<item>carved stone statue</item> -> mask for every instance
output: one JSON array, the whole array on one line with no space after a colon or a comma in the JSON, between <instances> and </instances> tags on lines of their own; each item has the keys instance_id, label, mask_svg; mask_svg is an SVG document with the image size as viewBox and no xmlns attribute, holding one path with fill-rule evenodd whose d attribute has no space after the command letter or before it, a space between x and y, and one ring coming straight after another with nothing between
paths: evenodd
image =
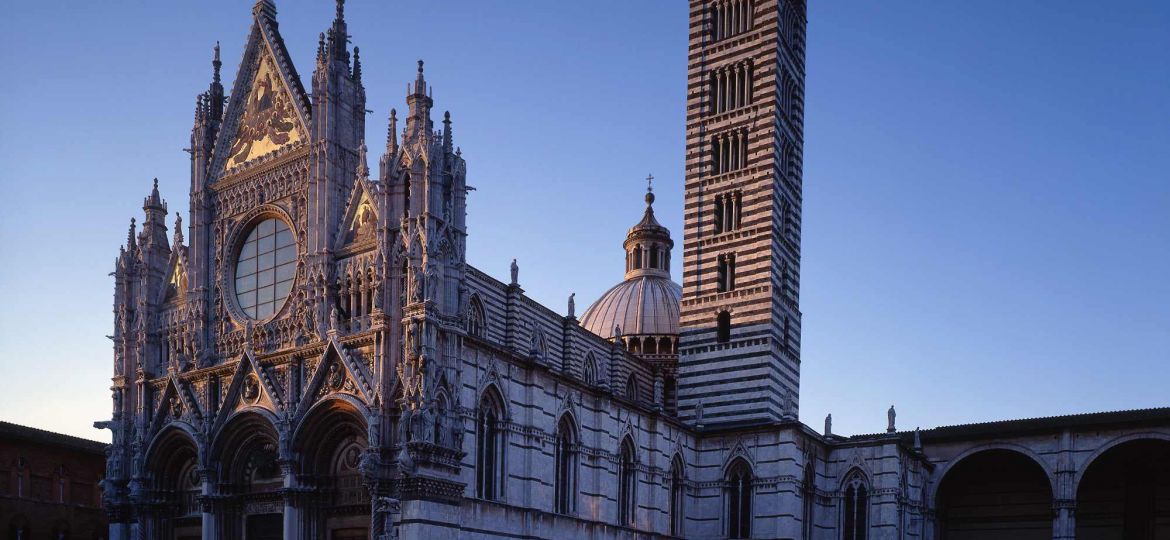
<instances>
[{"instance_id":1,"label":"carved stone statue","mask_svg":"<svg viewBox=\"0 0 1170 540\"><path fill-rule=\"evenodd\" d=\"M832 433L831 429L832 425L832 418L831 413L826 416L825 420L824 431L824 436L830 436Z\"/></svg>"},{"instance_id":2,"label":"carved stone statue","mask_svg":"<svg viewBox=\"0 0 1170 540\"><path fill-rule=\"evenodd\" d=\"M511 280L510 285L518 285L518 273L519 269L518 267L517 260L514 258L511 263L510 268Z\"/></svg>"},{"instance_id":3,"label":"carved stone statue","mask_svg":"<svg viewBox=\"0 0 1170 540\"><path fill-rule=\"evenodd\" d=\"M571 293L568 299L568 317L575 317L575 293Z\"/></svg>"},{"instance_id":4,"label":"carved stone statue","mask_svg":"<svg viewBox=\"0 0 1170 540\"><path fill-rule=\"evenodd\" d=\"M434 301L438 294L438 286L437 273L434 265L428 265L428 266L424 275L424 283L425 292L424 296L425 300Z\"/></svg>"},{"instance_id":5,"label":"carved stone statue","mask_svg":"<svg viewBox=\"0 0 1170 540\"><path fill-rule=\"evenodd\" d=\"M887 432L892 433L896 432L895 421L896 417L896 413L895 409L893 405L891 405L887 412L888 420Z\"/></svg>"},{"instance_id":6,"label":"carved stone statue","mask_svg":"<svg viewBox=\"0 0 1170 540\"><path fill-rule=\"evenodd\" d=\"M336 306L333 306L330 313L329 327L330 331L336 332L339 327L339 314L338 310Z\"/></svg>"}]
</instances>

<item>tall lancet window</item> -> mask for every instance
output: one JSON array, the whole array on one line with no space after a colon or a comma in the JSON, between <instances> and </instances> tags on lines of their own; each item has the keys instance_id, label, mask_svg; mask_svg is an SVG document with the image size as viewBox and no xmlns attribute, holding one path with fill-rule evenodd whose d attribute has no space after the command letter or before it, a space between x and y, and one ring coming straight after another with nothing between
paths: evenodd
<instances>
[{"instance_id":1,"label":"tall lancet window","mask_svg":"<svg viewBox=\"0 0 1170 540\"><path fill-rule=\"evenodd\" d=\"M725 487L726 517L729 538L736 539L750 538L752 521L752 489L753 477L750 466L740 458L729 468Z\"/></svg>"},{"instance_id":2,"label":"tall lancet window","mask_svg":"<svg viewBox=\"0 0 1170 540\"><path fill-rule=\"evenodd\" d=\"M636 463L633 443L628 437L621 443L618 474L619 488L618 507L619 515L619 525L633 525L636 505Z\"/></svg>"},{"instance_id":3,"label":"tall lancet window","mask_svg":"<svg viewBox=\"0 0 1170 540\"><path fill-rule=\"evenodd\" d=\"M488 500L498 500L503 493L503 480L505 476L503 455L505 443L502 427L503 409L503 401L494 389L489 389L483 394L477 413L476 484L477 497Z\"/></svg>"},{"instance_id":4,"label":"tall lancet window","mask_svg":"<svg viewBox=\"0 0 1170 540\"><path fill-rule=\"evenodd\" d=\"M868 494L869 489L865 477L860 471L854 470L846 479L844 492L844 503L842 507L843 516L842 520L843 540L866 540L868 530Z\"/></svg>"},{"instance_id":5,"label":"tall lancet window","mask_svg":"<svg viewBox=\"0 0 1170 540\"><path fill-rule=\"evenodd\" d=\"M672 461L670 476L670 534L677 536L683 534L684 506L684 466L680 457L676 455Z\"/></svg>"},{"instance_id":6,"label":"tall lancet window","mask_svg":"<svg viewBox=\"0 0 1170 540\"><path fill-rule=\"evenodd\" d=\"M575 425L570 417L567 415L562 418L557 428L555 448L555 498L554 505L556 513L569 514L575 510L576 501L577 457L575 441L576 433Z\"/></svg>"}]
</instances>

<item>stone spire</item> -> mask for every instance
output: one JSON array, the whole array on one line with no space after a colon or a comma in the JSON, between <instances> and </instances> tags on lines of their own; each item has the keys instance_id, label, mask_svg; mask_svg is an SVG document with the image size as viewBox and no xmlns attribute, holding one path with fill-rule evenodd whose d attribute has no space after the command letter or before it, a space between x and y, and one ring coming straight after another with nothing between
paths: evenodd
<instances>
[{"instance_id":1,"label":"stone spire","mask_svg":"<svg viewBox=\"0 0 1170 540\"><path fill-rule=\"evenodd\" d=\"M409 138L415 138L421 136L429 136L433 129L433 125L430 116L430 110L433 104L433 100L429 95L428 89L424 75L424 61L419 59L416 80L409 90L407 101L409 108L409 114L406 128Z\"/></svg>"},{"instance_id":2,"label":"stone spire","mask_svg":"<svg viewBox=\"0 0 1170 540\"><path fill-rule=\"evenodd\" d=\"M327 35L328 51L331 59L338 60L348 63L349 57L346 45L348 40L348 36L347 25L344 19L344 0L336 0L335 13L335 18Z\"/></svg>"},{"instance_id":3,"label":"stone spire","mask_svg":"<svg viewBox=\"0 0 1170 540\"><path fill-rule=\"evenodd\" d=\"M225 100L224 93L224 88L221 82L221 70L222 64L220 54L220 43L217 41L214 47L212 64L213 68L213 75L212 82L207 93L207 103L209 119L216 124L222 119Z\"/></svg>"}]
</instances>

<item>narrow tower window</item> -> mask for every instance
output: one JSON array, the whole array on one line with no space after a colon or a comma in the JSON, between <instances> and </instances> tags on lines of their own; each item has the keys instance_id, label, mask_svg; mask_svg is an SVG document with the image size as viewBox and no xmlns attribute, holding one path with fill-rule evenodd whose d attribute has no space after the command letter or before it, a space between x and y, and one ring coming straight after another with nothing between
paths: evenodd
<instances>
[{"instance_id":1,"label":"narrow tower window","mask_svg":"<svg viewBox=\"0 0 1170 540\"><path fill-rule=\"evenodd\" d=\"M719 256L718 261L718 292L728 292L735 289L735 254L724 254Z\"/></svg>"},{"instance_id":2,"label":"narrow tower window","mask_svg":"<svg viewBox=\"0 0 1170 540\"><path fill-rule=\"evenodd\" d=\"M731 330L731 317L729 311L720 311L717 317L717 342L721 343L725 343L730 340Z\"/></svg>"}]
</instances>

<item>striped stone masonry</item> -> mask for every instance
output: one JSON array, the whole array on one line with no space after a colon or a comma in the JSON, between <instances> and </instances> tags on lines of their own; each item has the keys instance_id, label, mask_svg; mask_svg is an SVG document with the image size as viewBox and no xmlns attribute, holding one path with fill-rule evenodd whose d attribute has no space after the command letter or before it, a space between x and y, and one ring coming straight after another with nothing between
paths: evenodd
<instances>
[{"instance_id":1,"label":"striped stone masonry","mask_svg":"<svg viewBox=\"0 0 1170 540\"><path fill-rule=\"evenodd\" d=\"M690 6L686 147L685 200L680 348L679 412L683 419L696 426L736 425L776 421L796 416L799 387L800 343L799 282L805 14L803 0L763 0L742 3L750 8L723 14L712 1L692 0ZM737 202L732 219L726 219L728 197ZM720 317L728 319L725 332L720 331Z\"/></svg>"}]
</instances>

